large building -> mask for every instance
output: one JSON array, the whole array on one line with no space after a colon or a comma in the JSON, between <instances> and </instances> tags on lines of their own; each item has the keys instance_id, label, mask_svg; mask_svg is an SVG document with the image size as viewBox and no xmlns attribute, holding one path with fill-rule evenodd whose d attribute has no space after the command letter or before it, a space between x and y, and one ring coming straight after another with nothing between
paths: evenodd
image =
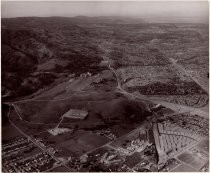
<instances>
[{"instance_id":1,"label":"large building","mask_svg":"<svg viewBox=\"0 0 210 173\"><path fill-rule=\"evenodd\" d=\"M63 116L63 117L77 119L84 119L88 114L88 112L84 110L74 109L70 109L70 110L66 112Z\"/></svg>"}]
</instances>

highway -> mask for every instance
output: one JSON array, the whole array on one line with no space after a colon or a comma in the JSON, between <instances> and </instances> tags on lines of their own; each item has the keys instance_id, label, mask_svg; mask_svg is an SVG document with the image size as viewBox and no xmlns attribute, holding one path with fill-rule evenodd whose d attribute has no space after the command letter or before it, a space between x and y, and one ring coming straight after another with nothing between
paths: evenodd
<instances>
[{"instance_id":1,"label":"highway","mask_svg":"<svg viewBox=\"0 0 210 173\"><path fill-rule=\"evenodd\" d=\"M208 93L209 93L208 88L207 88L200 83L197 79L185 70L182 66L178 64L176 60L172 58L169 58L169 60L174 66L175 67L180 71L180 72L185 74L189 77L195 82L205 91Z\"/></svg>"},{"instance_id":2,"label":"highway","mask_svg":"<svg viewBox=\"0 0 210 173\"><path fill-rule=\"evenodd\" d=\"M207 118L209 118L209 116L208 112L205 112L202 110L201 109L188 106L186 106L174 103L172 103L156 98L158 99L152 99L144 95L138 94L140 95L135 95L131 93L128 92L122 88L121 81L118 75L116 70L111 66L111 62L112 61L108 60L108 67L113 73L116 79L117 84L116 89L119 92L132 99L139 99L146 102L158 104L159 103L166 107L170 108L173 110L181 113L182 112L190 112L194 114L198 114ZM15 103L18 103L30 101L36 102L45 101L62 101L70 99L72 96L77 94L77 92L74 93L74 94L69 97L64 98L60 99L36 99L38 100L31 99L21 100L13 102L6 102L4 103L10 105L14 106L15 109L20 119L23 120ZM174 59L170 58L170 62L180 70L181 70L182 74L184 72L185 74L189 76L204 89L206 90L201 84L186 72L186 70L179 66ZM43 124L41 123L35 123L38 124Z\"/></svg>"},{"instance_id":3,"label":"highway","mask_svg":"<svg viewBox=\"0 0 210 173\"><path fill-rule=\"evenodd\" d=\"M181 113L182 112L188 112L195 113L197 114L205 117L208 118L208 113L201 110L200 109L187 106L183 106L178 104L172 103L171 103L157 99L152 99L146 96L142 95L138 96L128 92L124 89L122 88L121 81L116 71L111 65L110 59L109 61L108 68L112 71L116 79L117 85L116 84L116 89L121 93L130 98L135 99L140 99L140 100L154 103L158 104L159 103L166 107L171 108L171 109ZM26 134L15 125L12 121L9 116L10 115L10 111L9 109L8 117L9 121L13 127L14 127L29 140L33 143L43 151L47 153L54 159L59 162L64 166L70 171L72 171L72 169L70 168L64 163L60 160L56 158L53 154L49 153L46 149L39 145L33 138ZM21 113L17 105L14 104L18 102L14 102L12 103L5 103L7 104L14 107L14 108L16 112L19 117L19 119L28 123L30 123L22 118ZM34 100L30 99L18 101L19 102L25 101L23 102L32 101L53 101L66 100L70 98L70 97L66 98L65 98L57 100ZM47 125L46 123L31 123L34 124L40 124ZM104 145L105 146L110 146L108 145L112 142L109 142ZM58 123L52 123L49 125L56 125ZM86 154L91 152L92 151L88 151ZM61 122L63 117L62 117L60 122ZM95 150L96 148L92 149Z\"/></svg>"},{"instance_id":4,"label":"highway","mask_svg":"<svg viewBox=\"0 0 210 173\"><path fill-rule=\"evenodd\" d=\"M137 98L142 100L143 101L148 101L157 104L161 104L166 107L170 108L175 111L178 112L182 113L185 112L191 112L193 114L197 114L206 118L209 118L209 113L207 112L202 111L201 109L188 106L186 106L174 103L167 102L159 99L151 99L148 97L143 95L139 96L133 94L128 92L122 88L121 83L121 82L116 71L112 66L111 68L111 63L109 60L109 63L108 68L113 72L115 77L116 77L117 83L117 89L123 94L129 97L133 98Z\"/></svg>"},{"instance_id":5,"label":"highway","mask_svg":"<svg viewBox=\"0 0 210 173\"><path fill-rule=\"evenodd\" d=\"M161 104L166 107L170 108L180 113L183 112L189 112L203 116L207 118L208 118L208 113L201 110L200 109L187 106L183 106L178 104L172 103L171 103L157 99L152 99L148 97L143 95L141 96L130 93L123 89L121 83L120 79L116 71L111 65L110 60L108 66L108 67L113 73L116 79L117 84L116 87L117 91L132 99L139 99L143 101L152 102L152 103ZM10 107L9 108L8 118L10 123L13 127L14 127L24 136L30 141L44 152L48 153L52 158L58 162L63 166L70 172L74 171L73 169L68 167L65 162L62 161L57 158L45 148L41 146L30 136L25 133L14 124L10 118ZM22 117L20 108L15 104L16 102L14 103L5 103L8 104L10 106L13 106L20 120L25 122L27 123L36 124L40 124L47 125L46 123L32 123L23 119ZM159 147L157 147L158 152L161 157L158 158L160 159L167 158L166 154L161 152L161 147L159 144ZM111 148L115 148L110 145L111 142L109 142L99 147L106 146ZM52 124L59 126L59 125L62 121L63 117L61 117L61 121L57 124L58 123L53 123L47 124L50 125L54 125ZM94 149L85 153L84 155L89 153L97 149L97 148L94 148ZM23 100L26 101L44 101L42 100L34 100L28 99L30 100ZM155 139L156 147L157 145L157 138L155 138ZM60 101L58 100L47 100L50 101ZM70 99L68 98L64 98L63 100ZM155 134L154 137L156 136ZM57 167L60 165L56 166Z\"/></svg>"}]
</instances>

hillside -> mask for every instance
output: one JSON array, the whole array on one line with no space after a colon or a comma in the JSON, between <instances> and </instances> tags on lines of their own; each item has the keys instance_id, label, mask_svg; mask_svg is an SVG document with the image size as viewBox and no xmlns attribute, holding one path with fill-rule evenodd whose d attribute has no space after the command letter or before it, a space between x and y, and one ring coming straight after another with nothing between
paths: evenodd
<instances>
[{"instance_id":1,"label":"hillside","mask_svg":"<svg viewBox=\"0 0 210 173\"><path fill-rule=\"evenodd\" d=\"M2 67L3 75L2 79L3 87L3 95L13 98L30 94L36 91L53 83L56 78L65 78L67 74L76 74L76 76L86 72L96 73L104 69L98 65L102 59L96 46L97 42L92 40L90 31L75 24L75 20L79 21L75 18L72 19L68 18L15 18L13 19L2 19Z\"/></svg>"},{"instance_id":2,"label":"hillside","mask_svg":"<svg viewBox=\"0 0 210 173\"><path fill-rule=\"evenodd\" d=\"M90 72L93 76L108 68L100 64L104 60L112 59L113 63L113 67L117 70L123 85L126 90L131 92L138 91L142 94L151 96L159 95L168 101L168 95L174 95L169 100L173 102L186 104L197 107L208 104L208 62L208 38L208 28L206 24L160 23L148 23L141 19L136 19L117 17L94 17L79 16L75 17L29 17L2 19L2 94L4 99L14 99L20 97L29 95L35 92L46 88L55 86L64 81L69 80L69 76L79 76L83 73ZM195 103L192 103L192 98L196 98Z\"/></svg>"},{"instance_id":3,"label":"hillside","mask_svg":"<svg viewBox=\"0 0 210 173\"><path fill-rule=\"evenodd\" d=\"M120 25L140 23L144 23L144 20L137 19L114 17L92 17L78 16L73 18L61 17L51 17L47 18L33 17L7 18L2 18L2 59L3 75L2 79L3 87L3 93L4 98L10 99L31 94L36 91L49 85L55 83L55 79L65 79L66 75L73 74L79 75L86 72L97 73L105 68L98 66L102 59L103 52L99 49L98 45L102 44L108 37L111 38L113 30L115 30L114 25Z\"/></svg>"}]
</instances>

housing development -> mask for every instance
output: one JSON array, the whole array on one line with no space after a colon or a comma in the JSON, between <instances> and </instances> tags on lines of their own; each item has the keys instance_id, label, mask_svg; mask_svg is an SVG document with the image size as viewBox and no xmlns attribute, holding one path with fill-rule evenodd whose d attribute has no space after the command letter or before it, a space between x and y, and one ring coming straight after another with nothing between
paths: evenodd
<instances>
[{"instance_id":1,"label":"housing development","mask_svg":"<svg viewBox=\"0 0 210 173\"><path fill-rule=\"evenodd\" d=\"M185 17L181 22L167 21L151 22L148 18L115 16L105 16L89 17L85 16L65 17L58 17L51 15L55 17L30 17L2 18L1 26L2 34L2 172L9 172L164 172L209 172L209 119L208 60L209 56L208 49L208 23L190 22ZM75 6L76 2L65 2L69 5ZM142 2L132 2L140 7ZM53 5L49 2L49 6Z\"/></svg>"}]
</instances>

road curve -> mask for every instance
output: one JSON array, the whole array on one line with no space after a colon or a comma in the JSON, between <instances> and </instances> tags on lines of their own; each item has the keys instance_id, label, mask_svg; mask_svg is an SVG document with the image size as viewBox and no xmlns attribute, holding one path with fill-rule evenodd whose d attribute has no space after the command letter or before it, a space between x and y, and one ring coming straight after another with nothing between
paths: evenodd
<instances>
[{"instance_id":1,"label":"road curve","mask_svg":"<svg viewBox=\"0 0 210 173\"><path fill-rule=\"evenodd\" d=\"M116 71L112 66L111 68L111 63L109 60L109 64L108 67L114 74L116 78L117 82L117 89L123 94L132 98L137 98L142 100L143 101L147 101L152 102L156 104L160 104L159 103L166 107L170 108L175 111L182 113L183 112L189 112L193 114L197 114L202 116L206 118L209 118L209 113L199 109L200 108L189 107L191 106L186 106L174 103L172 103L158 99L151 99L147 97L142 95L143 96L138 96L128 92L122 88L120 80Z\"/></svg>"}]
</instances>

